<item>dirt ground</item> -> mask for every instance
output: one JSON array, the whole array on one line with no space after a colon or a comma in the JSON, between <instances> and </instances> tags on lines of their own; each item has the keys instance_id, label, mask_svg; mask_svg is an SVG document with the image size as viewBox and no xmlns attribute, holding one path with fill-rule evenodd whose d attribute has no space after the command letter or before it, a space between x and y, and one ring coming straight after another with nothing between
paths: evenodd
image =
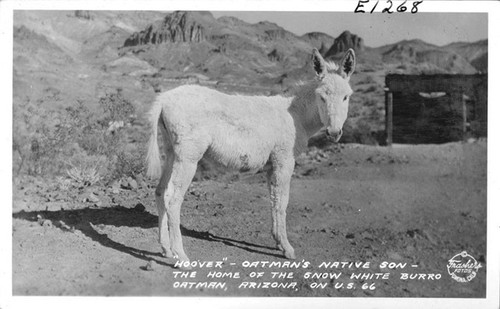
<instances>
[{"instance_id":1,"label":"dirt ground","mask_svg":"<svg viewBox=\"0 0 500 309\"><path fill-rule=\"evenodd\" d=\"M76 187L63 183L31 178L14 178L13 225L13 295L113 295L228 296L439 297L481 298L486 296L486 175L486 139L467 143L408 146L396 145L390 148L349 144L332 146L322 150L312 149L298 160L293 180L287 215L288 235L297 255L296 264L289 264L275 247L271 235L270 204L264 174L198 173L185 198L181 218L184 248L195 265L190 272L182 272L174 267L175 259L161 257L158 241L157 212L154 202L154 183L140 179L130 179L105 187ZM464 284L453 279L447 271L448 259L465 250L481 264L475 278ZM424 274L413 279L402 279L406 274ZM398 268L383 268L385 262L394 263ZM337 267L319 267L323 263Z\"/></svg>"}]
</instances>

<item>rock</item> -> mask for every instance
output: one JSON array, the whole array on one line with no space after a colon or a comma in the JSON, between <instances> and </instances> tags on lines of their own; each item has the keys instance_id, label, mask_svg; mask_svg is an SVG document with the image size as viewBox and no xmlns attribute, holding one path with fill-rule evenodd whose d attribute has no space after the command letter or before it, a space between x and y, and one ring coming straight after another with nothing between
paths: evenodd
<instances>
[{"instance_id":1,"label":"rock","mask_svg":"<svg viewBox=\"0 0 500 309\"><path fill-rule=\"evenodd\" d=\"M270 61L277 62L281 61L283 58L283 57L282 53L278 52L277 49L273 49L267 56Z\"/></svg>"},{"instance_id":2,"label":"rock","mask_svg":"<svg viewBox=\"0 0 500 309\"><path fill-rule=\"evenodd\" d=\"M47 220L43 220L42 222L42 226L47 227L52 227L53 225L51 220L45 219Z\"/></svg>"},{"instance_id":3,"label":"rock","mask_svg":"<svg viewBox=\"0 0 500 309\"><path fill-rule=\"evenodd\" d=\"M328 51L325 57L335 56L341 53L345 52L350 48L354 49L355 52L363 51L365 48L363 39L355 34L353 34L348 31L344 31L341 35L334 40L334 42Z\"/></svg>"},{"instance_id":4,"label":"rock","mask_svg":"<svg viewBox=\"0 0 500 309\"><path fill-rule=\"evenodd\" d=\"M43 217L39 214L37 216L37 222L41 225L43 225L43 221L44 221Z\"/></svg>"},{"instance_id":5,"label":"rock","mask_svg":"<svg viewBox=\"0 0 500 309\"><path fill-rule=\"evenodd\" d=\"M74 228L72 228L65 223L64 221L60 220L59 219L57 226L62 229L68 231L74 232Z\"/></svg>"},{"instance_id":6,"label":"rock","mask_svg":"<svg viewBox=\"0 0 500 309\"><path fill-rule=\"evenodd\" d=\"M90 11L84 10L75 10L74 12L74 16L78 18L88 20L92 20L94 19L92 15L91 16Z\"/></svg>"},{"instance_id":7,"label":"rock","mask_svg":"<svg viewBox=\"0 0 500 309\"><path fill-rule=\"evenodd\" d=\"M134 210L140 212L144 212L145 210L145 206L141 203L139 202L134 208Z\"/></svg>"},{"instance_id":8,"label":"rock","mask_svg":"<svg viewBox=\"0 0 500 309\"><path fill-rule=\"evenodd\" d=\"M128 183L125 179L124 181L122 181L120 185L120 189L129 190L130 190L130 188Z\"/></svg>"},{"instance_id":9,"label":"rock","mask_svg":"<svg viewBox=\"0 0 500 309\"><path fill-rule=\"evenodd\" d=\"M118 194L120 193L121 185L120 181L113 181L106 189L107 192L110 193L114 194Z\"/></svg>"},{"instance_id":10,"label":"rock","mask_svg":"<svg viewBox=\"0 0 500 309\"><path fill-rule=\"evenodd\" d=\"M215 18L208 12L181 12L177 11L167 15L163 20L161 20L151 25L144 30L135 33L125 40L124 47L151 44L163 44L172 43L195 42L206 41L206 31L204 25L204 21L211 21L215 22Z\"/></svg>"},{"instance_id":11,"label":"rock","mask_svg":"<svg viewBox=\"0 0 500 309\"><path fill-rule=\"evenodd\" d=\"M92 203L96 203L100 202L100 201L96 194L92 192L91 192L89 193L88 193L86 198L85 201L88 202Z\"/></svg>"},{"instance_id":12,"label":"rock","mask_svg":"<svg viewBox=\"0 0 500 309\"><path fill-rule=\"evenodd\" d=\"M136 190L138 187L138 183L132 178L130 177L127 179L129 187L134 190Z\"/></svg>"},{"instance_id":13,"label":"rock","mask_svg":"<svg viewBox=\"0 0 500 309\"><path fill-rule=\"evenodd\" d=\"M347 233L349 234L346 234L345 238L348 239L354 239L355 237L356 236L352 233Z\"/></svg>"},{"instance_id":14,"label":"rock","mask_svg":"<svg viewBox=\"0 0 500 309\"><path fill-rule=\"evenodd\" d=\"M302 176L308 176L317 175L319 173L319 169L316 167L312 167L314 168L310 168L306 170L302 173Z\"/></svg>"},{"instance_id":15,"label":"rock","mask_svg":"<svg viewBox=\"0 0 500 309\"><path fill-rule=\"evenodd\" d=\"M142 188L146 188L147 186L147 185L146 181L145 181L143 176L139 174L139 175L136 176L135 179L137 183L138 187Z\"/></svg>"},{"instance_id":16,"label":"rock","mask_svg":"<svg viewBox=\"0 0 500 309\"><path fill-rule=\"evenodd\" d=\"M157 264L154 260L150 260L143 268L144 270L149 271L154 271L157 266Z\"/></svg>"},{"instance_id":17,"label":"rock","mask_svg":"<svg viewBox=\"0 0 500 309\"><path fill-rule=\"evenodd\" d=\"M132 177L128 177L127 179L123 179L121 182L121 187L122 189L131 190L135 190L138 188L138 184L137 183Z\"/></svg>"}]
</instances>

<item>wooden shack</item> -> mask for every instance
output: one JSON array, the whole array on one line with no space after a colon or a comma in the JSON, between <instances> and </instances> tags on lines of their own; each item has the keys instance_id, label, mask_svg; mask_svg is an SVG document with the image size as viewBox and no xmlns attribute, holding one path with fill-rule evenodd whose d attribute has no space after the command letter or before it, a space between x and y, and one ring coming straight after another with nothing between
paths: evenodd
<instances>
[{"instance_id":1,"label":"wooden shack","mask_svg":"<svg viewBox=\"0 0 500 309\"><path fill-rule=\"evenodd\" d=\"M386 110L386 140L388 145L395 143L441 143L462 140L472 137L485 137L487 133L487 74L465 75L452 74L416 75L388 74L386 78Z\"/></svg>"}]
</instances>

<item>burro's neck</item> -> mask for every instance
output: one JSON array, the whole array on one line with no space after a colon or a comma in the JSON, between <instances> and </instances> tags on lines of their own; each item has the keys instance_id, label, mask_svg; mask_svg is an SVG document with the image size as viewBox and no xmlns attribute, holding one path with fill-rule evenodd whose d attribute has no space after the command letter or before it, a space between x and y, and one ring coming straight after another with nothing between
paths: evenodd
<instances>
[{"instance_id":1,"label":"burro's neck","mask_svg":"<svg viewBox=\"0 0 500 309\"><path fill-rule=\"evenodd\" d=\"M313 81L301 87L296 93L296 95L292 100L289 111L294 120L297 135L301 135L306 139L306 143L309 138L320 130L324 126L320 117L318 107L315 101L316 96L315 91L318 85L316 81Z\"/></svg>"}]
</instances>

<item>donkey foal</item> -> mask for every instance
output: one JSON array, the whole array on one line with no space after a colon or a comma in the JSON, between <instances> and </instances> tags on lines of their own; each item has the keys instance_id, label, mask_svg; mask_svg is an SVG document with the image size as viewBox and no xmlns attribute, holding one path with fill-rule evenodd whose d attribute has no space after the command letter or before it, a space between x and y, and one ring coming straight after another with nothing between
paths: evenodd
<instances>
[{"instance_id":1,"label":"donkey foal","mask_svg":"<svg viewBox=\"0 0 500 309\"><path fill-rule=\"evenodd\" d=\"M261 169L268 161L272 164L268 174L268 182L272 205L272 234L279 249L283 251L286 258L295 259L295 253L287 238L286 227L286 210L289 198L290 182L295 162L295 157L306 149L308 139L322 128L326 128L326 134L332 140L336 142L341 138L343 125L347 117L349 97L353 93L348 83L355 67L355 55L352 49L348 50L338 66L332 62L326 62L315 48L312 55L312 63L316 75L315 79L295 90L294 98L254 96L228 95L215 90L194 85L182 86L159 95L151 110L152 133L149 141L148 158L148 174L152 177L161 176L155 193L159 216L159 240L165 256L178 258L181 262L190 262L183 248L180 227L180 211L184 195L195 173L198 161L205 156L224 166L244 171ZM161 130L166 153L166 161L162 169L157 141L158 127Z\"/></svg>"}]
</instances>

